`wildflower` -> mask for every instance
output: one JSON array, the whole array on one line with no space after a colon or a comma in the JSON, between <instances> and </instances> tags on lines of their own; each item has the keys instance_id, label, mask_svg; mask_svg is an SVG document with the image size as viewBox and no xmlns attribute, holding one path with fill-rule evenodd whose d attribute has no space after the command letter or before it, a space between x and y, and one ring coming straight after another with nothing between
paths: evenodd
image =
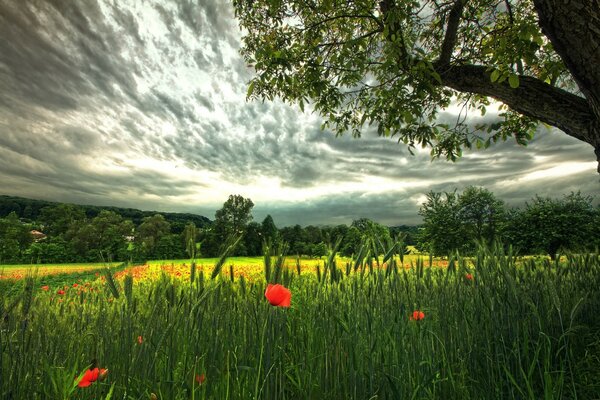
<instances>
[{"instance_id":1,"label":"wildflower","mask_svg":"<svg viewBox=\"0 0 600 400\"><path fill-rule=\"evenodd\" d=\"M137 343L141 345L143 342L143 338L140 334L137 338Z\"/></svg>"},{"instance_id":2,"label":"wildflower","mask_svg":"<svg viewBox=\"0 0 600 400\"><path fill-rule=\"evenodd\" d=\"M62 289L59 289L57 292L58 295L64 295L65 293L66 292Z\"/></svg>"},{"instance_id":3,"label":"wildflower","mask_svg":"<svg viewBox=\"0 0 600 400\"><path fill-rule=\"evenodd\" d=\"M291 297L291 291L283 286L279 284L268 284L265 292L265 296L271 305L275 306L286 307L290 307Z\"/></svg>"},{"instance_id":4,"label":"wildflower","mask_svg":"<svg viewBox=\"0 0 600 400\"><path fill-rule=\"evenodd\" d=\"M40 288L44 291L49 291L49 286L47 285L45 285Z\"/></svg>"},{"instance_id":5,"label":"wildflower","mask_svg":"<svg viewBox=\"0 0 600 400\"><path fill-rule=\"evenodd\" d=\"M466 275L465 273L465 279L469 281L472 281L473 279L473 275L471 273L467 273Z\"/></svg>"},{"instance_id":6,"label":"wildflower","mask_svg":"<svg viewBox=\"0 0 600 400\"><path fill-rule=\"evenodd\" d=\"M78 284L77 283L73 283L72 287L74 288L78 287Z\"/></svg>"},{"instance_id":7,"label":"wildflower","mask_svg":"<svg viewBox=\"0 0 600 400\"><path fill-rule=\"evenodd\" d=\"M411 320L418 321L424 319L425 315L422 311L418 310L415 310L412 314L409 319Z\"/></svg>"},{"instance_id":8,"label":"wildflower","mask_svg":"<svg viewBox=\"0 0 600 400\"><path fill-rule=\"evenodd\" d=\"M203 374L196 374L195 377L195 381L199 384L197 385L202 385L206 379L205 375Z\"/></svg>"},{"instance_id":9,"label":"wildflower","mask_svg":"<svg viewBox=\"0 0 600 400\"><path fill-rule=\"evenodd\" d=\"M94 381L100 380L100 381L104 380L108 372L108 369L100 369L97 367L95 368L91 368L85 371L85 372L78 384L78 387L87 387L91 385Z\"/></svg>"}]
</instances>

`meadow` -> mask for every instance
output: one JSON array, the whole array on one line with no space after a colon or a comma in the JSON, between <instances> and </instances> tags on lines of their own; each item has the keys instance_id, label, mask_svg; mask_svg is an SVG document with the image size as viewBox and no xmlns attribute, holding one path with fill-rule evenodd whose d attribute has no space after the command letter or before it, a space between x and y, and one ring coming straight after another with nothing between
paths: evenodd
<instances>
[{"instance_id":1,"label":"meadow","mask_svg":"<svg viewBox=\"0 0 600 400\"><path fill-rule=\"evenodd\" d=\"M600 392L600 258L598 254L567 255L554 262L547 259L520 259L498 248L481 248L476 257L445 260L387 258L386 264L342 259L312 260L274 258L230 259L155 261L142 266L103 268L100 274L68 281L69 275L52 287L44 282L47 276L25 276L12 292L0 291L0 398L7 399L594 399ZM290 307L266 295L267 283L278 283L291 292Z\"/></svg>"}]
</instances>

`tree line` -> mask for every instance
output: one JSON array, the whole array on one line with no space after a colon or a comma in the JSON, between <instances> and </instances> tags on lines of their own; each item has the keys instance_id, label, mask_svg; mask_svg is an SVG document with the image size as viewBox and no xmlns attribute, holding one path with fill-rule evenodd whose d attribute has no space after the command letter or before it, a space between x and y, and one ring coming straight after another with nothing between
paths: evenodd
<instances>
[{"instance_id":1,"label":"tree line","mask_svg":"<svg viewBox=\"0 0 600 400\"><path fill-rule=\"evenodd\" d=\"M284 243L287 254L322 257L337 243L337 250L344 256L357 255L366 238L382 243L400 242L414 251L426 252L438 256L447 256L455 252L471 254L479 242L499 241L511 245L522 254L555 254L560 251L576 251L591 250L600 246L600 208L593 205L593 199L575 192L556 200L537 196L520 208L510 208L486 188L470 187L461 192L429 192L418 213L423 217L423 225L388 227L366 218L355 219L350 225L322 226L291 226L278 228L269 214L260 222L252 221L253 200L232 194L215 215L215 221L193 214L159 213L109 207L98 207L90 213L90 207L61 203L49 203L37 208L31 206L36 200L3 196L0 200L0 263L43 263L121 261L141 262L150 259L175 259L218 256L237 238L232 255L243 256L262 255L265 247L281 248Z\"/></svg>"}]
</instances>

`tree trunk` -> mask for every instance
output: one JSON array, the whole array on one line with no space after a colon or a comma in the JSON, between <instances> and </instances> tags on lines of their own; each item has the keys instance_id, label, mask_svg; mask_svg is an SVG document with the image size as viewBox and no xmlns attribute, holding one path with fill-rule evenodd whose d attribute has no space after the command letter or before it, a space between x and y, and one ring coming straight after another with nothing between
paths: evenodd
<instances>
[{"instance_id":1,"label":"tree trunk","mask_svg":"<svg viewBox=\"0 0 600 400\"><path fill-rule=\"evenodd\" d=\"M586 141L594 147L596 156L599 163L598 172L600 173L600 36L600 0L532 0L539 16L539 22L542 32L546 35L572 75L580 90L587 100L591 111L594 117L589 126Z\"/></svg>"}]
</instances>

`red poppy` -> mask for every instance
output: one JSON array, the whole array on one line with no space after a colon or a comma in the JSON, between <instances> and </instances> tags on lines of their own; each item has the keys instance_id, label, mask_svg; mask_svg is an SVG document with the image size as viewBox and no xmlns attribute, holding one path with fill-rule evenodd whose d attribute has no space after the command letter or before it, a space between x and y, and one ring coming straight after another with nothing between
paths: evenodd
<instances>
[{"instance_id":1,"label":"red poppy","mask_svg":"<svg viewBox=\"0 0 600 400\"><path fill-rule=\"evenodd\" d=\"M60 295L64 295L65 293L65 291L61 289L57 291L57 294Z\"/></svg>"},{"instance_id":2,"label":"red poppy","mask_svg":"<svg viewBox=\"0 0 600 400\"><path fill-rule=\"evenodd\" d=\"M42 290L47 291L49 290L49 286L47 285L45 285L41 287Z\"/></svg>"},{"instance_id":3,"label":"red poppy","mask_svg":"<svg viewBox=\"0 0 600 400\"><path fill-rule=\"evenodd\" d=\"M291 291L283 286L279 284L268 284L265 292L265 296L271 305L275 306L286 307L290 307L291 299Z\"/></svg>"},{"instance_id":4,"label":"red poppy","mask_svg":"<svg viewBox=\"0 0 600 400\"><path fill-rule=\"evenodd\" d=\"M77 285L79 284L75 283L71 286L75 288L79 286Z\"/></svg>"},{"instance_id":5,"label":"red poppy","mask_svg":"<svg viewBox=\"0 0 600 400\"><path fill-rule=\"evenodd\" d=\"M138 344L142 345L141 344L143 343L143 338L141 335L137 337L137 340Z\"/></svg>"},{"instance_id":6,"label":"red poppy","mask_svg":"<svg viewBox=\"0 0 600 400\"><path fill-rule=\"evenodd\" d=\"M87 387L91 385L91 384L99 379L102 381L106 376L109 371L106 369L100 369L98 367L86 370L83 376L79 382L77 387Z\"/></svg>"},{"instance_id":7,"label":"red poppy","mask_svg":"<svg viewBox=\"0 0 600 400\"><path fill-rule=\"evenodd\" d=\"M205 375L204 374L198 375L200 374L196 374L195 377L195 381L200 385L202 385L206 379Z\"/></svg>"},{"instance_id":8,"label":"red poppy","mask_svg":"<svg viewBox=\"0 0 600 400\"><path fill-rule=\"evenodd\" d=\"M424 319L425 315L422 311L416 310L415 310L410 317L410 320L418 321Z\"/></svg>"},{"instance_id":9,"label":"red poppy","mask_svg":"<svg viewBox=\"0 0 600 400\"><path fill-rule=\"evenodd\" d=\"M471 273L467 273L465 276L466 279L470 281L474 280L473 279L473 275Z\"/></svg>"}]
</instances>

